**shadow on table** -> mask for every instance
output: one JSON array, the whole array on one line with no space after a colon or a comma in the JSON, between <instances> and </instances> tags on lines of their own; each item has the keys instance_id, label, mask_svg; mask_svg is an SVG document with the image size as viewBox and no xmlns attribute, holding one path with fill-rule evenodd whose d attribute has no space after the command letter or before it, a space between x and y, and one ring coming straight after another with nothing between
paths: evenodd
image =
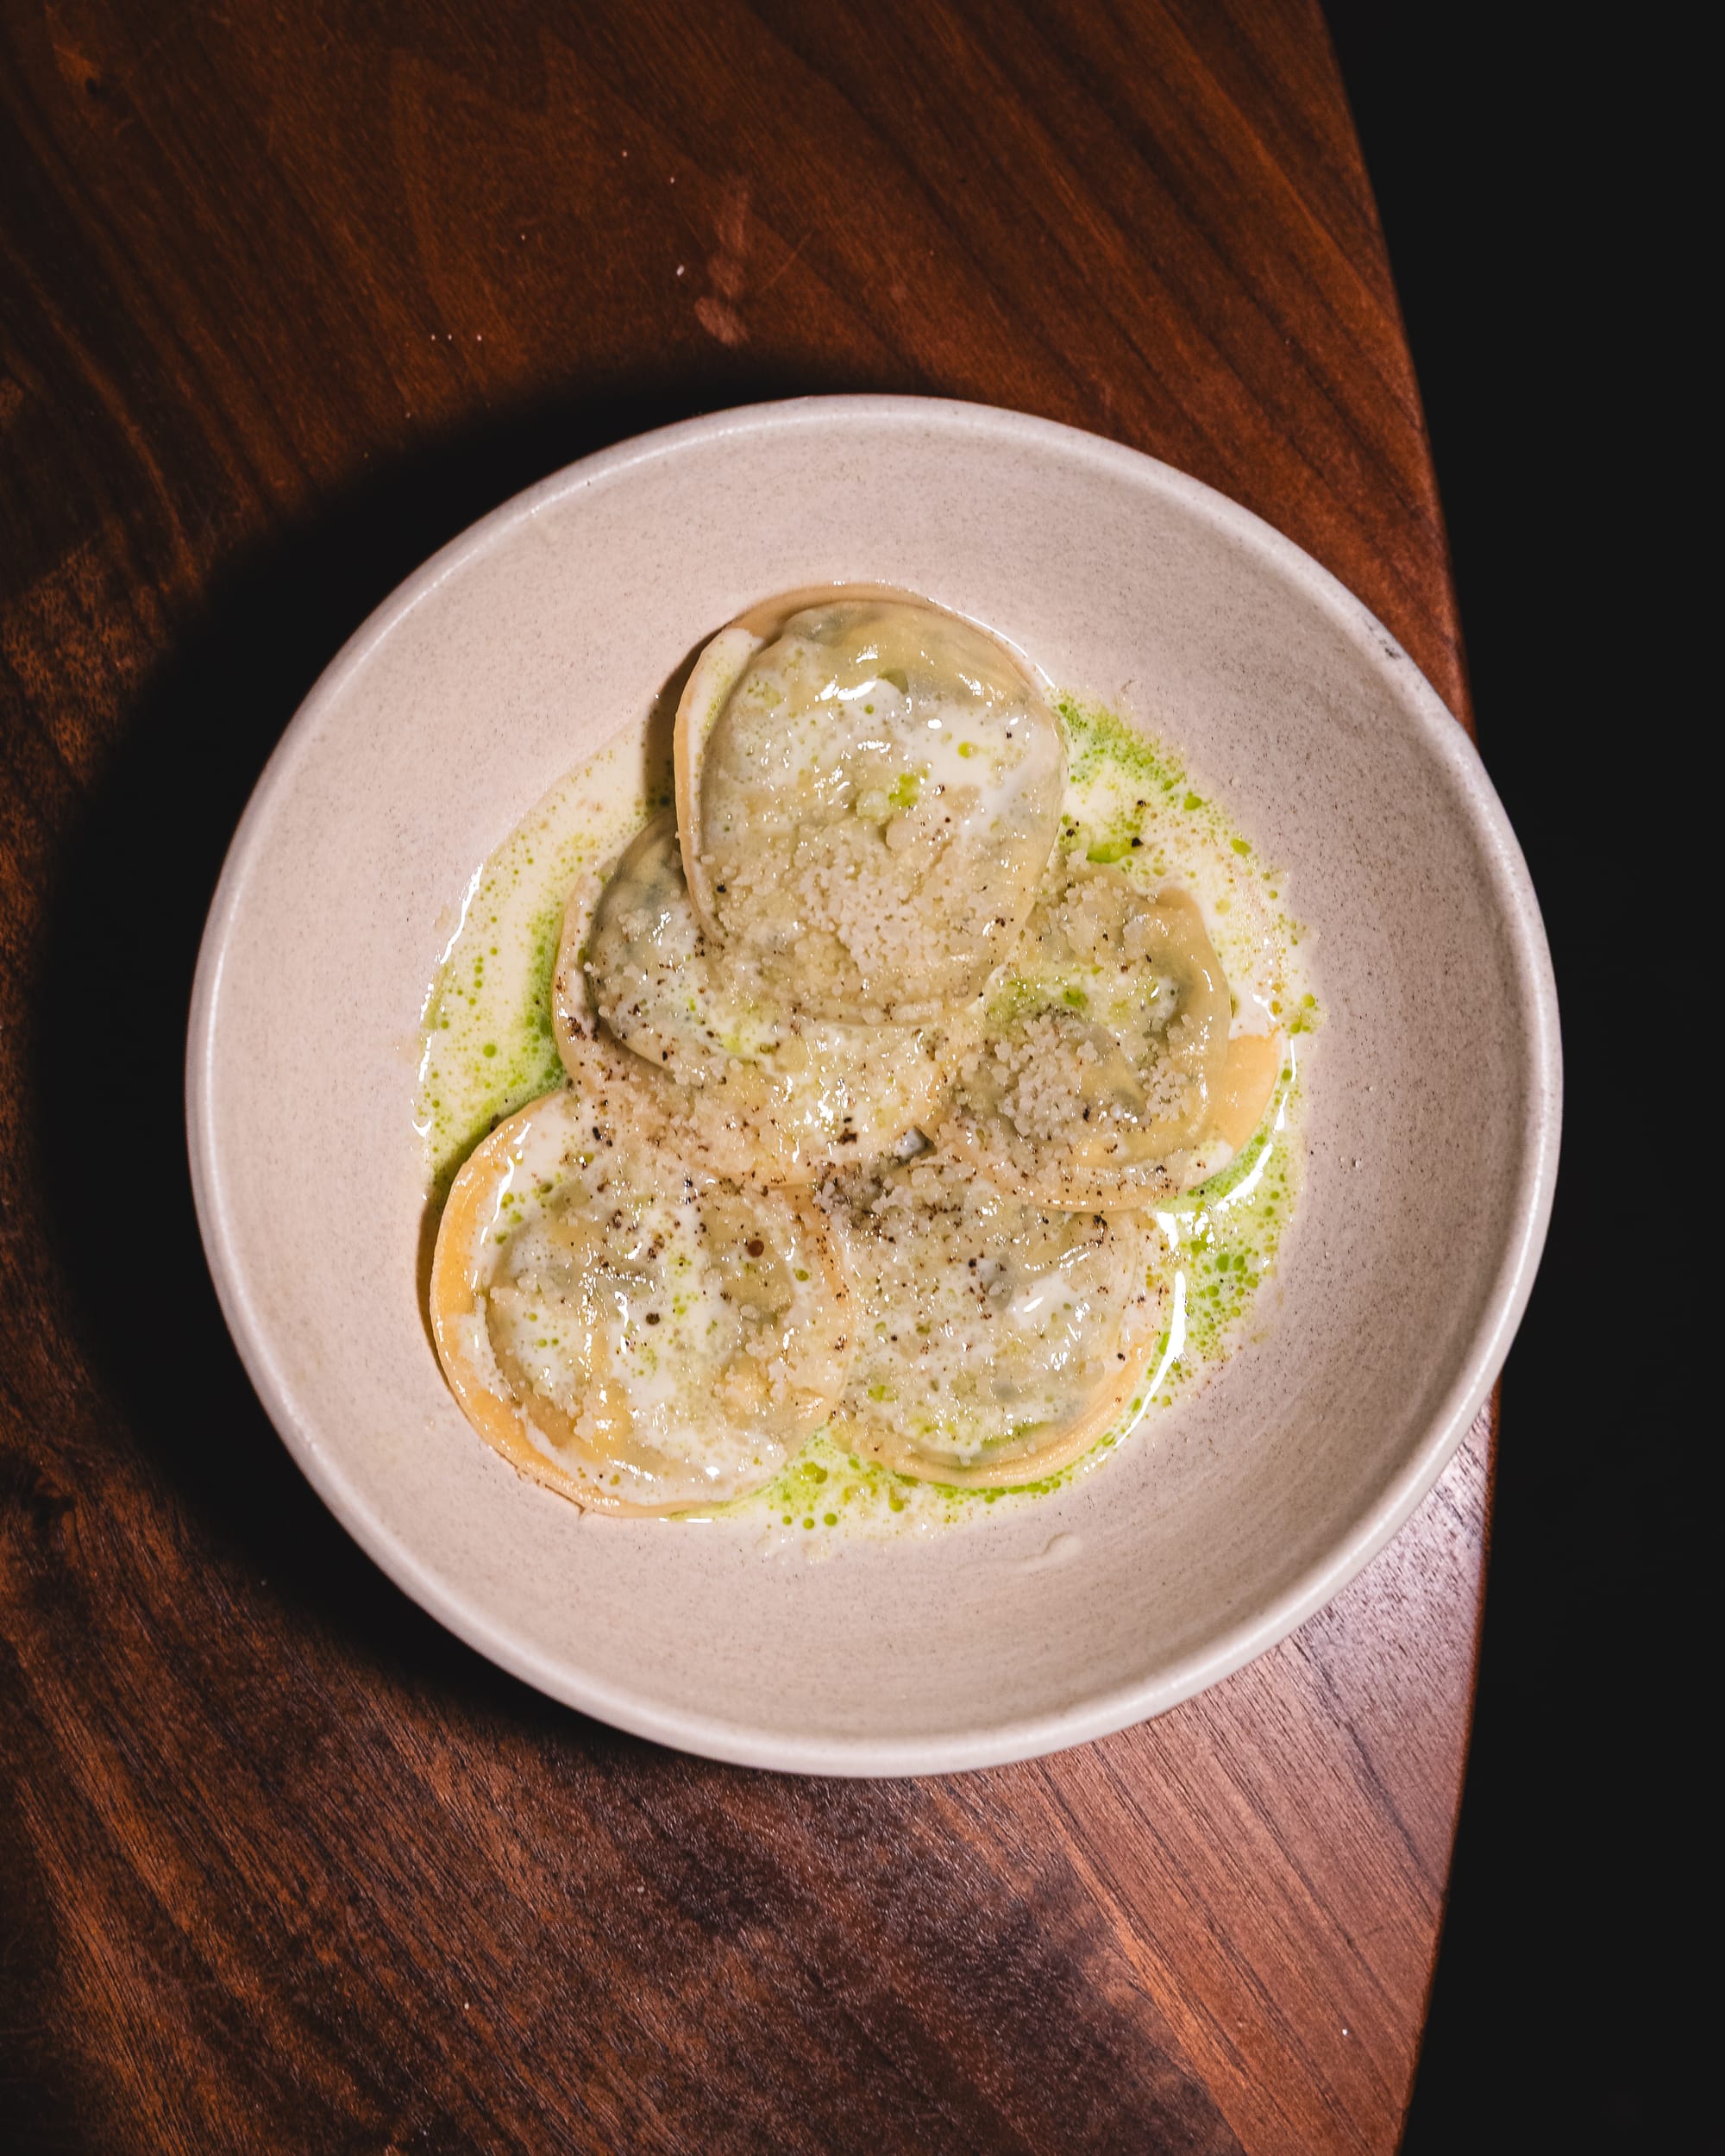
<instances>
[{"instance_id":1,"label":"shadow on table","mask_svg":"<svg viewBox=\"0 0 1725 2156\"><path fill-rule=\"evenodd\" d=\"M249 552L215 582L199 615L151 679L59 862L47 919L35 1082L47 1229L82 1319L83 1351L128 1414L135 1438L191 1514L248 1567L343 1633L427 1677L529 1716L568 1716L473 1652L419 1610L354 1545L301 1476L267 1420L232 1345L207 1271L193 1209L184 1132L183 1072L191 986L207 908L235 824L270 753L317 674L370 611L427 556L487 511L550 472L606 445L713 407L714 398L671 390L536 404L425 445ZM817 385L763 379L725 385L724 405L794 394ZM111 1228L117 1196L128 1242L119 1248ZM129 1140L116 1177L116 1119Z\"/></svg>"}]
</instances>

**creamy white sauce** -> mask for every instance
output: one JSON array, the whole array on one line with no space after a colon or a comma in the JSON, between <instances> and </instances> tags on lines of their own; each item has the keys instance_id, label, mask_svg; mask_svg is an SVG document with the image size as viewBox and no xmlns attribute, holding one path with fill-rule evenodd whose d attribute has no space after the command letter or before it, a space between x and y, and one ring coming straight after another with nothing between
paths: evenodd
<instances>
[{"instance_id":1,"label":"creamy white sauce","mask_svg":"<svg viewBox=\"0 0 1725 2156\"><path fill-rule=\"evenodd\" d=\"M1194 893L1233 993L1233 1031L1282 1035L1288 1044L1283 1075L1267 1124L1222 1175L1157 1214L1157 1275L1166 1300L1148 1371L1109 1438L1053 1482L1095 1470L1123 1438L1208 1376L1248 1328L1258 1286L1272 1269L1299 1185L1299 1054L1319 1015L1305 967L1304 934L1287 908L1284 882L1174 755L1096 707L1063 698L1070 765L1060 843L1089 858L1113 861L1149 891L1172 879ZM669 805L670 771L646 766L643 727L637 727L557 785L475 874L427 1004L416 1116L435 1200L475 1140L501 1117L561 1079L549 1021L549 981L566 900L577 883L596 899L602 875L654 810ZM724 1517L757 1526L762 1551L821 1555L850 1534L922 1534L980 1517L988 1507L1033 1502L1040 1489L962 1492L891 1474L817 1435L765 1489L723 1508ZM1033 1326L1045 1288L1032 1282L1019 1291ZM1014 1294L998 1321L1013 1325Z\"/></svg>"}]
</instances>

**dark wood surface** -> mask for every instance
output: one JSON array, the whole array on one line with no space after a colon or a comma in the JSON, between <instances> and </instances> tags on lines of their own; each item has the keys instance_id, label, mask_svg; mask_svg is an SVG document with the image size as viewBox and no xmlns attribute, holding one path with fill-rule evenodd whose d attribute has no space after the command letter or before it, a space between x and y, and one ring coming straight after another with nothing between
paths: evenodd
<instances>
[{"instance_id":1,"label":"dark wood surface","mask_svg":"<svg viewBox=\"0 0 1725 2156\"><path fill-rule=\"evenodd\" d=\"M1170 459L1268 517L1363 594L1465 718L1456 616L1421 411L1370 192L1321 19L1311 0L1168 0L1157 6L602 6L22 1L0 8L0 2136L63 2150L1389 2151L1409 2090L1448 1865L1473 1683L1491 1441L1486 1417L1408 1528L1351 1588L1276 1651L1161 1720L1044 1762L955 1778L868 1785L772 1777L671 1756L545 1703L437 1631L348 1545L286 1461L228 1346L196 1243L179 1131L180 1048L195 943L227 833L269 748L325 658L404 573L481 511L574 455L667 419L772 394L867 387L977 398L1086 425Z\"/></svg>"}]
</instances>

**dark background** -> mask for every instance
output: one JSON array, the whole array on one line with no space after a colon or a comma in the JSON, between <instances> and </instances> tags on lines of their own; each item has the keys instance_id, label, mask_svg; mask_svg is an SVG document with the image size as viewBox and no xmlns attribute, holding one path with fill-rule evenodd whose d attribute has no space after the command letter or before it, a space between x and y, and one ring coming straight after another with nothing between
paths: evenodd
<instances>
[{"instance_id":1,"label":"dark background","mask_svg":"<svg viewBox=\"0 0 1725 2156\"><path fill-rule=\"evenodd\" d=\"M1525 1323L1508 1363L1477 1705L1446 1927L1403 2156L1489 2149L1625 2152L1720 2145L1677 2133L1673 2096L1693 2070L1684 1995L1659 1946L1687 1818L1681 1747L1650 1704L1647 1683L1668 1639L1667 1558L1686 1413L1673 1350L1698 1329L1701 1269L1667 1263L1659 1219L1640 1217L1624 1118L1626 1071L1609 1000L1651 957L1628 909L1650 901L1686 942L1665 848L1688 822L1670 789L1689 774L1682 562L1656 519L1678 504L1692 432L1685 268L1667 241L1684 203L1686 54L1554 11L1409 9L1331 0L1327 11L1378 202L1424 400L1450 536L1482 752L1525 848L1552 943L1565 1023L1565 1130L1552 1235Z\"/></svg>"}]
</instances>

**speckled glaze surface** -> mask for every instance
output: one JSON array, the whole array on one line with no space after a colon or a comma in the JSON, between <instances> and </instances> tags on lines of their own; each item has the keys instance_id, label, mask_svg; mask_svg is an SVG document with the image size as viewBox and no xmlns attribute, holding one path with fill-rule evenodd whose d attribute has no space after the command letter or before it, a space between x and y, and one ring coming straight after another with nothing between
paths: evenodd
<instances>
[{"instance_id":1,"label":"speckled glaze surface","mask_svg":"<svg viewBox=\"0 0 1725 2156\"><path fill-rule=\"evenodd\" d=\"M687 1750L775 1768L862 1774L938 1771L1027 1757L1105 1733L1172 1706L1275 1643L1359 1570L1430 1489L1495 1379L1525 1303L1549 1214L1560 1106L1557 1013L1543 932L1520 852L1475 751L1389 634L1327 573L1250 514L1166 466L1068 428L977 406L870 397L807 400L724 413L626 443L545 480L448 546L377 612L333 662L281 741L238 830L210 915L195 991L188 1056L188 1115L196 1201L216 1285L248 1369L287 1445L337 1517L406 1591L485 1654L586 1713ZM1296 1223L1252 1332L1209 1387L1150 1424L1106 1469L1037 1503L921 1540L850 1543L822 1564L762 1555L742 1526L599 1520L520 1479L471 1432L440 1376L419 1298L425 1171L411 1123L417 1025L459 899L480 862L557 777L642 714L691 647L756 599L831 577L907 586L995 629L1062 686L1102 699L1173 743L1289 875L1295 908L1312 928L1326 1023L1308 1060L1308 1176Z\"/></svg>"}]
</instances>

